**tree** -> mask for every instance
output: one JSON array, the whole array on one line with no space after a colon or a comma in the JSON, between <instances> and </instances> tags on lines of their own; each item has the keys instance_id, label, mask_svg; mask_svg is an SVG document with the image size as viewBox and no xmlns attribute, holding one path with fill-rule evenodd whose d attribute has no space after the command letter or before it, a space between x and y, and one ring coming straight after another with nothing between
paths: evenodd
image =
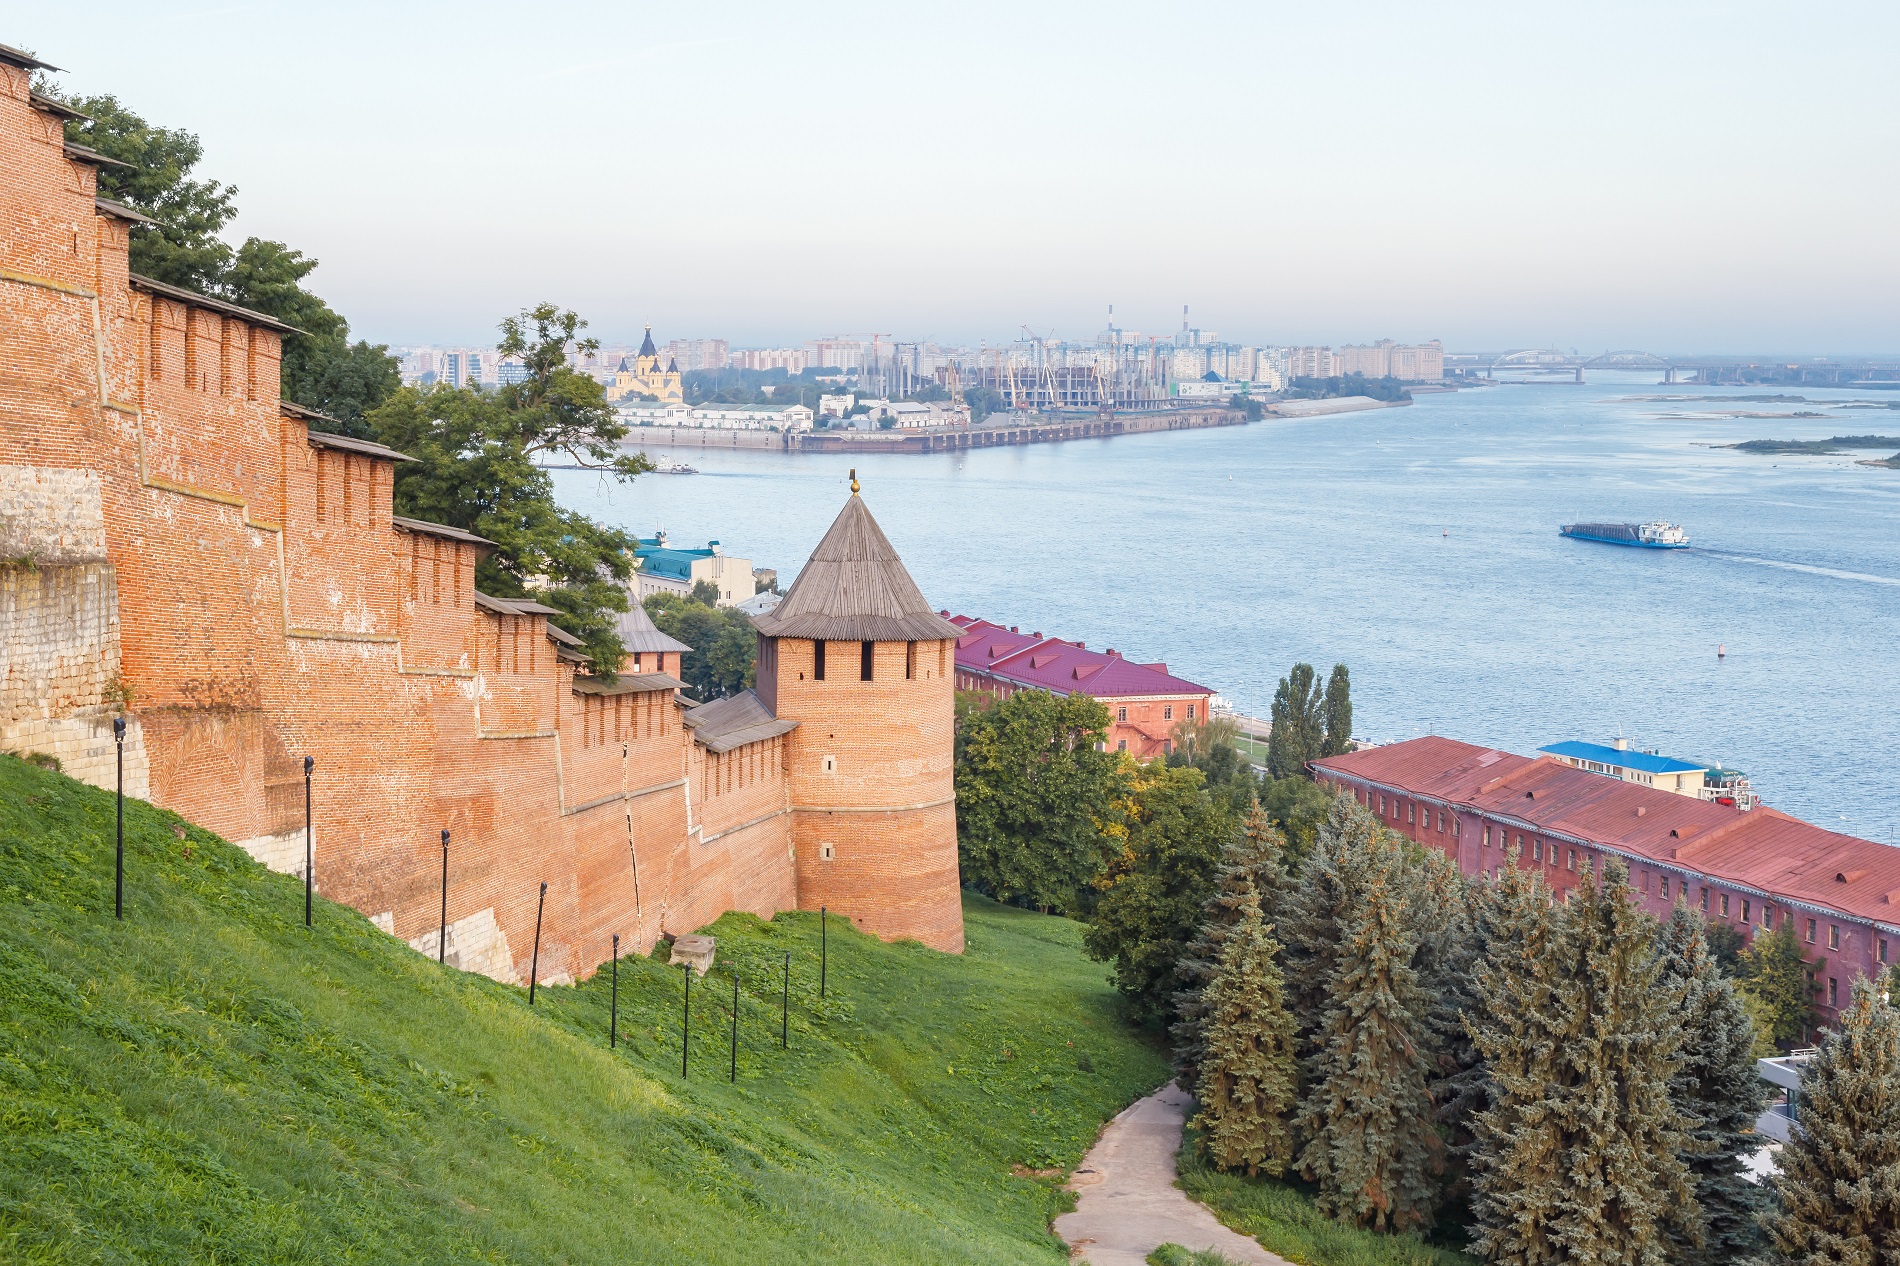
<instances>
[{"instance_id":1,"label":"tree","mask_svg":"<svg viewBox=\"0 0 1900 1266\"><path fill-rule=\"evenodd\" d=\"M234 250L221 235L237 214L234 187L191 177L203 153L198 137L186 131L155 127L109 95L78 99L70 104L92 117L66 123L66 136L131 166L99 168L99 192L158 221L133 227L129 252L131 272L262 312L302 331L284 339L281 367L281 398L335 418L346 433L366 436L363 415L389 397L401 383L398 369L386 346L350 341L347 321L301 285L318 262L280 242L250 237Z\"/></svg>"},{"instance_id":2,"label":"tree","mask_svg":"<svg viewBox=\"0 0 1900 1266\"><path fill-rule=\"evenodd\" d=\"M1478 896L1450 857L1432 848L1408 844L1406 848L1408 880L1408 912L1417 934L1416 970L1427 999L1425 1026L1432 1060L1427 1083L1434 1106L1433 1116L1447 1144L1445 1195L1461 1202L1469 1199L1466 1169L1473 1140L1471 1117L1483 1104L1485 1077L1481 1058L1464 1023L1474 1007L1473 975L1481 950L1478 926Z\"/></svg>"},{"instance_id":3,"label":"tree","mask_svg":"<svg viewBox=\"0 0 1900 1266\"><path fill-rule=\"evenodd\" d=\"M1319 831L1333 810L1339 796L1310 778L1302 776L1280 779L1265 777L1261 781L1258 799L1270 820L1286 839L1288 870L1297 872L1301 861L1311 852Z\"/></svg>"},{"instance_id":4,"label":"tree","mask_svg":"<svg viewBox=\"0 0 1900 1266\"><path fill-rule=\"evenodd\" d=\"M1673 1231L1694 1239L1700 1216L1683 1153L1690 1148L1689 1126L1670 1093L1683 1065L1681 1025L1664 985L1652 920L1631 902L1626 868L1612 861L1598 878L1588 868L1568 904L1551 914L1557 933L1535 964L1519 962L1531 975L1514 992L1493 975L1479 986L1486 1005L1473 1034L1492 1069L1494 1106L1479 1115L1478 1245L1490 1262L1611 1262L1658 1266L1668 1259Z\"/></svg>"},{"instance_id":5,"label":"tree","mask_svg":"<svg viewBox=\"0 0 1900 1266\"><path fill-rule=\"evenodd\" d=\"M657 629L692 648L681 656L681 677L690 692L701 701L734 696L753 686L755 678L757 636L748 619L736 609L719 607L702 592L701 585L710 590L716 600L716 588L703 581L695 585L692 595L685 597L671 593L652 593L643 604Z\"/></svg>"},{"instance_id":6,"label":"tree","mask_svg":"<svg viewBox=\"0 0 1900 1266\"><path fill-rule=\"evenodd\" d=\"M1808 962L1795 935L1793 918L1784 914L1778 927L1765 935L1758 935L1738 956L1739 979L1771 1041L1783 1051L1803 1040L1813 1025L1813 975L1826 961Z\"/></svg>"},{"instance_id":7,"label":"tree","mask_svg":"<svg viewBox=\"0 0 1900 1266\"><path fill-rule=\"evenodd\" d=\"M1352 729L1352 711L1349 674L1345 664L1335 664L1325 690L1323 709L1323 737L1318 755L1335 756L1351 751Z\"/></svg>"},{"instance_id":8,"label":"tree","mask_svg":"<svg viewBox=\"0 0 1900 1266\"><path fill-rule=\"evenodd\" d=\"M1671 1261L1714 1266L1750 1259L1760 1248L1761 1188L1746 1176L1745 1158L1760 1147L1752 1128L1767 1099L1767 1086L1755 1072L1755 1031L1734 984L1723 975L1711 950L1701 915L1680 900L1658 933L1664 993L1677 998L1677 1022L1684 1035L1682 1067L1670 1086L1670 1098L1691 1119L1683 1157L1692 1177L1701 1214L1699 1235L1674 1234Z\"/></svg>"},{"instance_id":9,"label":"tree","mask_svg":"<svg viewBox=\"0 0 1900 1266\"><path fill-rule=\"evenodd\" d=\"M1118 843L1099 882L1096 912L1084 932L1084 948L1095 960L1113 963L1113 978L1137 1022L1165 1022L1172 1017L1176 967L1199 928L1226 841L1235 828L1230 815L1207 794L1200 771L1153 762L1133 768L1109 826Z\"/></svg>"},{"instance_id":10,"label":"tree","mask_svg":"<svg viewBox=\"0 0 1900 1266\"><path fill-rule=\"evenodd\" d=\"M1408 912L1406 862L1399 843L1374 828L1349 832L1336 858L1341 894L1331 968L1324 980L1320 1016L1301 1070L1305 1088L1297 1123L1304 1142L1299 1154L1300 1173L1318 1185L1317 1206L1338 1219L1382 1229L1408 1230L1429 1222L1442 1153L1427 1086L1432 1061L1426 1015L1430 1003L1413 964L1418 948L1417 927Z\"/></svg>"},{"instance_id":11,"label":"tree","mask_svg":"<svg viewBox=\"0 0 1900 1266\"><path fill-rule=\"evenodd\" d=\"M1740 974L1740 953L1747 945L1747 938L1733 924L1719 920L1705 924L1705 934L1709 950L1720 970L1731 978Z\"/></svg>"},{"instance_id":12,"label":"tree","mask_svg":"<svg viewBox=\"0 0 1900 1266\"><path fill-rule=\"evenodd\" d=\"M1238 920L1221 949L1217 969L1206 990L1206 1051L1196 1083L1200 1109L1192 1124L1204 1131L1203 1146L1218 1168L1243 1169L1251 1177L1262 1171L1275 1176L1283 1173L1292 1153L1292 1136L1286 1118L1296 1093L1293 1021L1285 1009L1276 943L1264 919L1256 893L1242 890L1237 908Z\"/></svg>"},{"instance_id":13,"label":"tree","mask_svg":"<svg viewBox=\"0 0 1900 1266\"><path fill-rule=\"evenodd\" d=\"M599 340L580 336L587 322L572 312L546 301L502 321L498 353L521 362L526 372L520 380L500 387L499 394L515 426L514 440L527 459L558 455L585 469L605 470L626 481L654 468L644 454L621 453L616 446L629 430L605 399L605 389L598 380L571 367L568 357L598 352Z\"/></svg>"},{"instance_id":14,"label":"tree","mask_svg":"<svg viewBox=\"0 0 1900 1266\"><path fill-rule=\"evenodd\" d=\"M1322 689L1316 684L1313 667L1299 662L1281 680L1271 707L1268 764L1273 777L1306 777L1306 762L1320 755L1324 740L1324 703Z\"/></svg>"},{"instance_id":15,"label":"tree","mask_svg":"<svg viewBox=\"0 0 1900 1266\"><path fill-rule=\"evenodd\" d=\"M1096 878L1102 873L1109 842L1100 823L1122 777L1116 755L1098 750L1110 721L1106 706L1080 692L1059 698L1045 690L1017 691L984 711L968 711L959 716L955 771L960 868L965 882L1005 902L1022 902L1066 914L1084 913Z\"/></svg>"},{"instance_id":16,"label":"tree","mask_svg":"<svg viewBox=\"0 0 1900 1266\"><path fill-rule=\"evenodd\" d=\"M1856 979L1848 1005L1801 1072L1797 1127L1779 1155L1778 1171L1770 1178L1776 1205L1764 1221L1767 1234L1781 1260L1798 1263L1854 1263L1858 1266L1891 1266L1900 1261L1900 1011L1871 981Z\"/></svg>"},{"instance_id":17,"label":"tree","mask_svg":"<svg viewBox=\"0 0 1900 1266\"><path fill-rule=\"evenodd\" d=\"M1199 1063L1206 1049L1206 1027L1212 1002L1205 993L1219 970L1225 947L1248 904L1261 911L1268 920L1274 919L1289 882L1284 865L1284 841L1256 802L1250 805L1239 831L1223 849L1213 893L1206 904L1200 929L1176 968L1181 987L1175 998L1178 1018L1172 1027L1176 1070L1182 1085L1193 1086L1199 1081Z\"/></svg>"},{"instance_id":18,"label":"tree","mask_svg":"<svg viewBox=\"0 0 1900 1266\"><path fill-rule=\"evenodd\" d=\"M535 463L534 456L559 450L580 460L604 449L625 430L594 412L572 408L572 396L586 394L569 380L575 376L544 344L526 349L531 381L497 392L441 386L402 389L364 419L376 440L418 459L396 467L395 498L400 514L462 528L495 541L497 548L477 566L477 586L498 597L536 597L561 611L554 622L579 638L593 671L606 676L617 671L625 652L615 630L615 614L626 611L634 537L558 505L549 473ZM642 459L613 459L604 465L623 480L643 469ZM566 323L550 321L547 338L561 337Z\"/></svg>"},{"instance_id":19,"label":"tree","mask_svg":"<svg viewBox=\"0 0 1900 1266\"><path fill-rule=\"evenodd\" d=\"M1480 936L1485 947L1474 968L1474 1004L1466 1027L1484 1062L1483 1102L1471 1117L1475 1140L1471 1155L1475 1247L1485 1261L1516 1266L1543 1266L1564 1261L1554 1235L1564 1198L1565 1164L1562 1131L1549 1103L1559 1072L1559 1043L1564 1037L1557 1004L1556 918L1541 876L1518 864L1515 849L1511 860L1487 886L1480 903Z\"/></svg>"}]
</instances>

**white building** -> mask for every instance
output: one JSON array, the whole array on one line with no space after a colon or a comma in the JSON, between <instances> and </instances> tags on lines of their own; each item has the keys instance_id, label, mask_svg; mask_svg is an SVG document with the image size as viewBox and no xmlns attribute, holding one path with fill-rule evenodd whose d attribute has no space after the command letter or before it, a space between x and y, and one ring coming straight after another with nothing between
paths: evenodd
<instances>
[{"instance_id":1,"label":"white building","mask_svg":"<svg viewBox=\"0 0 1900 1266\"><path fill-rule=\"evenodd\" d=\"M800 404L760 404L746 405L712 404L697 406L636 402L620 405L615 412L623 424L631 426L663 426L709 429L791 431L811 430L815 414L810 407Z\"/></svg>"}]
</instances>

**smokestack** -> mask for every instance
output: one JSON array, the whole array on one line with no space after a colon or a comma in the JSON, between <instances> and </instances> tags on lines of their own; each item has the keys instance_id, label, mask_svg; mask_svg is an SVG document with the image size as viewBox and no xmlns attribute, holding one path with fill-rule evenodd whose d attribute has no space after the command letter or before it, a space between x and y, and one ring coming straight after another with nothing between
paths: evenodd
<instances>
[{"instance_id":1,"label":"smokestack","mask_svg":"<svg viewBox=\"0 0 1900 1266\"><path fill-rule=\"evenodd\" d=\"M1187 332L1189 328L1189 310L1188 305L1183 304L1183 333Z\"/></svg>"}]
</instances>

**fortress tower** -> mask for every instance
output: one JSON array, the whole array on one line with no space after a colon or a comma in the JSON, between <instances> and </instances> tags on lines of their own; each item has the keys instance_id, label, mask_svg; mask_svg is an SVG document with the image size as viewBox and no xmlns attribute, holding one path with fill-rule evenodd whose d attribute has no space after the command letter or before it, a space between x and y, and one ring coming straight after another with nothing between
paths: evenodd
<instances>
[{"instance_id":1,"label":"fortress tower","mask_svg":"<svg viewBox=\"0 0 1900 1266\"><path fill-rule=\"evenodd\" d=\"M798 905L807 910L824 906L885 939L914 938L936 949L959 953L963 946L953 780L953 651L961 630L935 614L859 495L854 471L852 495L777 609L754 620L759 636L757 694L777 718L799 722L790 735L786 759Z\"/></svg>"}]
</instances>

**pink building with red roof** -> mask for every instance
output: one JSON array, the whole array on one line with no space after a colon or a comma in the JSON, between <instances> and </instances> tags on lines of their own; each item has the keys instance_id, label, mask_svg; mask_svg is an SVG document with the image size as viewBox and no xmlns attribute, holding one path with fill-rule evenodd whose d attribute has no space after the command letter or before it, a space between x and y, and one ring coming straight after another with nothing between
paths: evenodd
<instances>
[{"instance_id":1,"label":"pink building with red roof","mask_svg":"<svg viewBox=\"0 0 1900 1266\"><path fill-rule=\"evenodd\" d=\"M1214 691L1168 673L1165 662L1139 663L1127 659L1112 648L1094 652L1081 643L1046 636L946 612L941 614L965 631L956 646L956 688L1008 696L1018 690L1039 689L1060 696L1085 692L1110 708L1111 723L1105 746L1144 760L1170 752L1174 728L1183 721L1206 721Z\"/></svg>"},{"instance_id":2,"label":"pink building with red roof","mask_svg":"<svg viewBox=\"0 0 1900 1266\"><path fill-rule=\"evenodd\" d=\"M1900 849L1829 831L1769 808L1742 811L1582 770L1548 757L1532 759L1435 736L1312 761L1319 780L1350 793L1393 829L1443 850L1467 875L1494 874L1517 848L1519 865L1537 868L1559 895L1576 886L1583 866L1612 856L1628 864L1637 900L1660 918L1685 897L1712 921L1727 921L1747 939L1793 919L1795 934L1814 968L1817 1003L1828 1020L1847 1001L1851 979L1884 971L1900 952Z\"/></svg>"}]
</instances>

